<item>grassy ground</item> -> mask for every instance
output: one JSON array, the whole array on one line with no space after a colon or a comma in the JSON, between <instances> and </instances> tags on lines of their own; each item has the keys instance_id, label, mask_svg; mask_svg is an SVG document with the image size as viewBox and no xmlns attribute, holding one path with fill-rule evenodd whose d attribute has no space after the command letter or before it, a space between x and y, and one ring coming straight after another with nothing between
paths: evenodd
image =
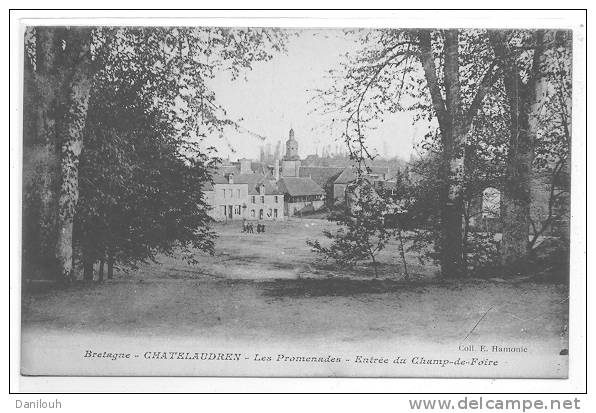
<instances>
[{"instance_id":1,"label":"grassy ground","mask_svg":"<svg viewBox=\"0 0 596 413\"><path fill-rule=\"evenodd\" d=\"M567 322L566 287L559 285L530 283L512 284L485 282L417 284L407 285L392 282L319 280L314 279L265 281L227 280L185 280L116 281L101 285L81 286L27 297L24 302L23 321L30 328L151 335L177 335L252 338L321 336L336 337L343 341L385 337L415 338L436 343L463 340L486 311L491 310L472 334L476 337L488 337L513 341L558 340L564 335Z\"/></svg>"},{"instance_id":2,"label":"grassy ground","mask_svg":"<svg viewBox=\"0 0 596 413\"><path fill-rule=\"evenodd\" d=\"M78 284L63 290L53 290L26 294L23 299L22 318L25 329L107 332L118 334L171 335L260 338L331 337L346 341L373 338L410 337L438 343L461 340L472 330L476 322L488 311L471 337L497 337L501 340L525 341L560 340L566 336L568 287L564 284L527 281L513 283L482 280L444 282L435 278L438 269L411 263L410 267L414 280L408 283L401 280L403 269L397 262L397 246L391 246L381 254L381 278L372 279L372 269L365 267L339 270L328 264L313 262L314 255L305 244L306 239L320 237L322 229L333 225L323 220L295 220L267 225L265 234L240 234L240 224L220 225L216 256L203 258L199 266L191 266L176 258L164 258L161 264L146 265L129 274L117 274L116 279L102 284Z\"/></svg>"},{"instance_id":3,"label":"grassy ground","mask_svg":"<svg viewBox=\"0 0 596 413\"><path fill-rule=\"evenodd\" d=\"M175 257L171 258L165 257L160 260L161 266L152 265L141 269L142 276L152 278L176 278L180 279L195 278L202 274L211 277L234 279L283 279L345 277L367 279L373 278L373 269L367 262L348 268L338 268L334 264L321 261L306 244L307 239L318 238L322 243L326 242L321 232L325 229L334 230L336 224L322 219L300 219L296 218L281 222L268 223L264 234L242 234L240 223L220 224L216 227L219 235L215 256L202 257L200 266L189 266ZM400 262L398 244L394 242L386 247L378 256L380 278L403 279L403 267ZM430 263L422 265L413 256L409 256L408 270L413 279L429 279L438 276L438 268Z\"/></svg>"}]
</instances>

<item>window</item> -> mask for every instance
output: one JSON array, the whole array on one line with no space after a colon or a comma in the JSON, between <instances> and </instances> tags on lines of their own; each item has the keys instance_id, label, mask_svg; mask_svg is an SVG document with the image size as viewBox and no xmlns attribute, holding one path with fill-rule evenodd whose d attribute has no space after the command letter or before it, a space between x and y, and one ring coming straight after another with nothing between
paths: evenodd
<instances>
[{"instance_id":1,"label":"window","mask_svg":"<svg viewBox=\"0 0 596 413\"><path fill-rule=\"evenodd\" d=\"M274 198L274 202L277 203L278 203L278 196L275 196Z\"/></svg>"},{"instance_id":2,"label":"window","mask_svg":"<svg viewBox=\"0 0 596 413\"><path fill-rule=\"evenodd\" d=\"M259 219L263 219L263 209L260 209L259 212Z\"/></svg>"},{"instance_id":3,"label":"window","mask_svg":"<svg viewBox=\"0 0 596 413\"><path fill-rule=\"evenodd\" d=\"M256 202L256 197L254 196L251 197L251 201L254 205Z\"/></svg>"},{"instance_id":4,"label":"window","mask_svg":"<svg viewBox=\"0 0 596 413\"><path fill-rule=\"evenodd\" d=\"M238 205L234 207L234 212L236 215L240 215L241 213L241 207L242 206Z\"/></svg>"},{"instance_id":5,"label":"window","mask_svg":"<svg viewBox=\"0 0 596 413\"><path fill-rule=\"evenodd\" d=\"M278 209L274 209L274 218L278 218Z\"/></svg>"},{"instance_id":6,"label":"window","mask_svg":"<svg viewBox=\"0 0 596 413\"><path fill-rule=\"evenodd\" d=\"M268 209L267 213L267 217L270 218L272 217L272 209L270 209L272 208Z\"/></svg>"},{"instance_id":7,"label":"window","mask_svg":"<svg viewBox=\"0 0 596 413\"><path fill-rule=\"evenodd\" d=\"M224 204L223 209L223 215L226 216L227 212L226 206Z\"/></svg>"},{"instance_id":8,"label":"window","mask_svg":"<svg viewBox=\"0 0 596 413\"><path fill-rule=\"evenodd\" d=\"M228 192L229 197L232 198L233 196L233 194L232 189L229 189Z\"/></svg>"},{"instance_id":9,"label":"window","mask_svg":"<svg viewBox=\"0 0 596 413\"><path fill-rule=\"evenodd\" d=\"M265 197L263 196L261 196L261 203L263 203L264 205L265 201Z\"/></svg>"},{"instance_id":10,"label":"window","mask_svg":"<svg viewBox=\"0 0 596 413\"><path fill-rule=\"evenodd\" d=\"M256 210L252 209L250 214L251 218L254 218L255 216L255 211Z\"/></svg>"},{"instance_id":11,"label":"window","mask_svg":"<svg viewBox=\"0 0 596 413\"><path fill-rule=\"evenodd\" d=\"M222 189L222 197L225 198L226 194L226 193L225 189Z\"/></svg>"},{"instance_id":12,"label":"window","mask_svg":"<svg viewBox=\"0 0 596 413\"><path fill-rule=\"evenodd\" d=\"M241 193L240 189L237 189L236 193L237 191L237 198L240 198L241 196L240 191Z\"/></svg>"}]
</instances>

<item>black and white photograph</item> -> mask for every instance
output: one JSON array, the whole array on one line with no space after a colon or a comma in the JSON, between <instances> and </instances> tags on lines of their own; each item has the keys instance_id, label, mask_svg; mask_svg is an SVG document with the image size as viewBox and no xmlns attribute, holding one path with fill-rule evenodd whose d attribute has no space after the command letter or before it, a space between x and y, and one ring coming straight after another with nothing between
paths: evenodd
<instances>
[{"instance_id":1,"label":"black and white photograph","mask_svg":"<svg viewBox=\"0 0 596 413\"><path fill-rule=\"evenodd\" d=\"M570 272L571 245L574 238L572 204L573 161L586 155L572 151L572 141L586 139L574 133L575 56L579 32L553 21L552 27L446 26L371 26L307 27L212 24L99 24L90 20L82 24L22 23L19 40L22 44L22 171L20 275L20 373L25 376L158 376L289 377L568 378L570 356L570 278L583 280L587 274Z\"/></svg>"}]
</instances>

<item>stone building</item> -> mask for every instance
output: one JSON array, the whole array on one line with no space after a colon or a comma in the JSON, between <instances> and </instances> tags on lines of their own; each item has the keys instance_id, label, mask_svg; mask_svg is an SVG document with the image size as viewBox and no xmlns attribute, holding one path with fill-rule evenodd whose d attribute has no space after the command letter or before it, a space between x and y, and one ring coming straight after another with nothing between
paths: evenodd
<instances>
[{"instance_id":1,"label":"stone building","mask_svg":"<svg viewBox=\"0 0 596 413\"><path fill-rule=\"evenodd\" d=\"M244 183L240 183L235 180L235 175L232 171L224 174L219 174L212 176L213 184L205 191L208 204L212 207L210 214L212 218L218 221L240 220L244 218L245 214L243 206L245 206L248 198L248 186Z\"/></svg>"},{"instance_id":2,"label":"stone building","mask_svg":"<svg viewBox=\"0 0 596 413\"><path fill-rule=\"evenodd\" d=\"M286 216L302 215L318 211L325 205L325 191L315 182L311 178L289 177L282 177L278 184L279 188L284 194L284 198L285 212Z\"/></svg>"},{"instance_id":3,"label":"stone building","mask_svg":"<svg viewBox=\"0 0 596 413\"><path fill-rule=\"evenodd\" d=\"M284 216L284 194L278 188L276 183L266 180L261 180L255 185L248 185L248 200L246 204L246 219L253 220L283 220Z\"/></svg>"},{"instance_id":4,"label":"stone building","mask_svg":"<svg viewBox=\"0 0 596 413\"><path fill-rule=\"evenodd\" d=\"M333 182L333 204L343 203L345 201L346 191L349 185L357 179L357 174L353 167L346 167L338 177ZM363 178L372 183L386 181L389 174L389 169L384 167L372 167L368 173L363 175Z\"/></svg>"},{"instance_id":5,"label":"stone building","mask_svg":"<svg viewBox=\"0 0 596 413\"><path fill-rule=\"evenodd\" d=\"M210 215L215 221L255 220L284 220L283 193L279 191L276 184L269 180L264 174L250 173L234 174L232 171L224 174L219 173L212 175L213 183L205 188L206 200L211 207Z\"/></svg>"},{"instance_id":6,"label":"stone building","mask_svg":"<svg viewBox=\"0 0 596 413\"><path fill-rule=\"evenodd\" d=\"M332 207L334 204L334 182L342 173L345 169L345 167L339 167L301 166L299 170L299 177L304 178L310 178L320 186L325 191L325 203L327 207Z\"/></svg>"}]
</instances>

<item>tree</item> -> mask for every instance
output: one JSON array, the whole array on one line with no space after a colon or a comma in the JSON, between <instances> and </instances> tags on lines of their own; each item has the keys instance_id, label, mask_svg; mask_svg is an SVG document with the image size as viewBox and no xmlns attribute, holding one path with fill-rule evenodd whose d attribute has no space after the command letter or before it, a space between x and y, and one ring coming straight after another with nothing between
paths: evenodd
<instances>
[{"instance_id":1,"label":"tree","mask_svg":"<svg viewBox=\"0 0 596 413\"><path fill-rule=\"evenodd\" d=\"M70 279L73 270L72 243L73 222L78 196L78 159L82 146L82 140L93 73L91 50L92 29L80 27L61 28L42 27L36 30L35 35L28 34L27 40L32 43L25 49L33 53L33 59L26 64L26 84L31 82L34 86L26 91L30 95L25 97L25 103L32 105L25 111L24 120L25 125L35 124L34 128L24 128L29 135L23 142L32 146L31 156L25 155L24 168L27 174L24 195L26 202L37 198L38 202L26 203L26 217L36 217L39 230L25 231L33 237L39 237L38 251L26 247L25 258L35 253L40 255L44 264L61 279Z\"/></svg>"},{"instance_id":2,"label":"tree","mask_svg":"<svg viewBox=\"0 0 596 413\"><path fill-rule=\"evenodd\" d=\"M389 215L385 215L385 225L394 228L394 235L397 239L398 243L399 253L404 270L404 278L407 282L410 278L406 256L407 247L406 246L406 241L416 238L408 234L406 231L413 230L414 224L413 208L415 201L414 197L413 186L409 178L409 172L406 167L404 170L398 169L395 178L395 187L391 189L385 189L378 191L383 198L389 201Z\"/></svg>"},{"instance_id":3,"label":"tree","mask_svg":"<svg viewBox=\"0 0 596 413\"><path fill-rule=\"evenodd\" d=\"M543 68L545 77L549 86L541 106L539 114L539 126L535 148L535 153L532 167L534 173L548 177L548 200L546 208L536 206L532 208L530 221L531 233L529 248L533 248L541 235L548 231L557 233L568 242L569 238L568 219L569 221L570 168L571 136L572 66L571 33L558 31L555 35L557 39L553 47L547 50L546 64ZM557 227L558 222L563 225Z\"/></svg>"},{"instance_id":4,"label":"tree","mask_svg":"<svg viewBox=\"0 0 596 413\"><path fill-rule=\"evenodd\" d=\"M25 168L27 180L24 193L26 216L31 218L24 247L26 258L39 253L34 246L37 238L44 247L42 255L54 264L45 269L59 279L73 278L73 243L77 242L92 257L86 261L89 276L89 263L97 253L87 241L73 240L73 223L78 211L79 192L79 165L82 153L94 160L92 150L112 150L112 154L127 155L137 149L129 139L139 133L159 124L160 128L152 135L161 137L159 150L152 153L161 156L161 168L173 167L172 179L187 175L179 173L183 169L194 171L190 176L205 179L205 151L199 151L201 138L234 122L226 117L225 109L219 105L207 81L219 71L228 73L233 80L254 61L269 60L275 51L282 51L284 35L277 31L266 29L190 28L161 27L157 28L76 28L28 28L26 35L27 65L26 85L35 85L27 88L25 117L26 133L34 135L25 139ZM136 108L152 114L143 118L148 122L126 129L125 114L132 114L128 107L122 107L118 124L123 127L107 139L105 134L94 136L108 140L85 151L86 134L105 128L114 112L104 117L101 113L88 113L89 95L98 96L91 111L103 110L102 104L112 104L111 109L125 102L109 100L123 98L122 85L136 85L127 91L134 91ZM78 221L87 225L77 233L91 240L96 225L105 225L110 209L94 211L87 208ZM153 250L169 250L173 240L188 242L190 221L174 227L181 231L165 237L166 244L161 244L154 232L150 242L143 236L144 246ZM147 173L154 166L136 162L130 157L128 165L138 174ZM177 187L176 197L183 196L182 203L198 201L185 189ZM200 221L193 234L196 240L209 234ZM99 187L100 201L110 200L110 192ZM170 203L151 204L157 208L170 208ZM164 179L153 183L161 186L174 181ZM200 193L202 187L193 177L192 182ZM122 239L137 240L141 238L127 234ZM86 128L89 117L98 123ZM168 216L171 223L182 217ZM113 269L108 260L108 277ZM109 202L99 202L97 207L106 206ZM131 232L135 226L124 225ZM87 212L92 219L83 219ZM85 189L84 194L94 193Z\"/></svg>"},{"instance_id":5,"label":"tree","mask_svg":"<svg viewBox=\"0 0 596 413\"><path fill-rule=\"evenodd\" d=\"M363 49L347 60L340 72L330 72L334 82L328 90L318 91L323 111L344 113L346 127L342 135L349 148L351 157L361 165L371 155L366 146L364 129L379 120L384 113L404 110L415 111L417 119L424 119L430 127L428 137L435 142L440 155L441 179L440 191L441 203L439 254L442 274L447 277L459 277L465 274L463 263L462 210L463 177L465 173L465 146L472 124L483 101L498 77L495 68L495 60L484 30L404 30L384 29L369 32L362 37Z\"/></svg>"},{"instance_id":6,"label":"tree","mask_svg":"<svg viewBox=\"0 0 596 413\"><path fill-rule=\"evenodd\" d=\"M358 180L350 185L347 191L350 201L345 209L331 215L329 219L341 227L335 232L325 230L322 234L331 241L330 245L324 246L317 240L308 240L307 244L317 253L322 255L326 259L332 259L341 265L346 265L369 259L372 263L375 279L378 275L376 255L383 250L392 237L393 232L385 223L385 217L389 211L388 206L384 199L378 195L371 184L364 180Z\"/></svg>"},{"instance_id":7,"label":"tree","mask_svg":"<svg viewBox=\"0 0 596 413\"><path fill-rule=\"evenodd\" d=\"M200 151L191 152L189 147L184 155L179 150L175 131L159 109L146 107L146 102L139 98L134 83L116 87L105 85L104 93L94 95L88 120L86 148L81 157L81 200L77 214L77 244L84 262L91 266L97 261L108 261L108 273L112 274L115 261L124 267L134 267L136 263L154 259L158 252L172 255L174 246L184 253L189 261L196 262L195 255L199 252L213 253L215 235L211 229L202 187L209 179L209 171L215 161ZM112 92L107 94L108 87L113 87ZM92 269L87 276L92 279Z\"/></svg>"},{"instance_id":8,"label":"tree","mask_svg":"<svg viewBox=\"0 0 596 413\"><path fill-rule=\"evenodd\" d=\"M551 87L547 73L550 65L570 61L569 56L552 56L556 46L567 34L553 30L538 30L530 32L520 31L490 31L490 41L503 73L503 83L509 110L509 137L506 168L503 185L501 214L503 227L501 258L503 266L510 267L526 257L531 246L528 240L531 222L531 188L537 147L540 137L541 119L546 111L547 96ZM551 148L557 147L559 142L570 141L563 135L569 132L565 108L558 104L559 117L565 117L562 139L551 140ZM556 83L562 79L554 79Z\"/></svg>"}]
</instances>

